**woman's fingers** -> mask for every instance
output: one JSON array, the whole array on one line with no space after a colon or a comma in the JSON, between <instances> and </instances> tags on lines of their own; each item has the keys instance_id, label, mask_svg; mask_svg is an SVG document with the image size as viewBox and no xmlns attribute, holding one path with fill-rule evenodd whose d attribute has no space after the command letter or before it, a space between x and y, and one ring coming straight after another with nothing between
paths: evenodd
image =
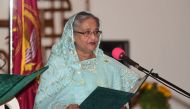
<instances>
[{"instance_id":1,"label":"woman's fingers","mask_svg":"<svg viewBox=\"0 0 190 109\"><path fill-rule=\"evenodd\" d=\"M68 106L67 107L66 109L80 109L78 104L71 104Z\"/></svg>"}]
</instances>

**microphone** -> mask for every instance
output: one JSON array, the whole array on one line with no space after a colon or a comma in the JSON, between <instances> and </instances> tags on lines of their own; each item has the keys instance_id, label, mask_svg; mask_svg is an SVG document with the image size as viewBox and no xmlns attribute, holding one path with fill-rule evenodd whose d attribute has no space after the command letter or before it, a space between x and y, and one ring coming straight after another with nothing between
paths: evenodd
<instances>
[{"instance_id":1,"label":"microphone","mask_svg":"<svg viewBox=\"0 0 190 109\"><path fill-rule=\"evenodd\" d=\"M152 72L153 68L151 71L149 71L146 69L142 67L137 63L128 57L123 49L116 47L118 48L114 48L112 51L112 56L117 60L126 60L129 64L133 66L139 70L143 72L147 75L153 78L164 85L180 94L188 98L190 98L190 93L184 90L172 83L161 77L156 73L154 73Z\"/></svg>"},{"instance_id":2,"label":"microphone","mask_svg":"<svg viewBox=\"0 0 190 109\"><path fill-rule=\"evenodd\" d=\"M112 56L117 60L126 60L128 64L132 65L133 66L141 71L145 70L147 69L144 69L136 62L129 58L126 54L124 50L118 47L116 49L115 47L112 51Z\"/></svg>"}]
</instances>

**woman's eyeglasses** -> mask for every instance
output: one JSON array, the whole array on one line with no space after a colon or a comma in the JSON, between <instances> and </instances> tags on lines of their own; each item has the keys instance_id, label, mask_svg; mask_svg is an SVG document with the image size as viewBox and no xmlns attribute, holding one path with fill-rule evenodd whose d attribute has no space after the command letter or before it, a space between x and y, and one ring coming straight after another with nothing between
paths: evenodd
<instances>
[{"instance_id":1,"label":"woman's eyeglasses","mask_svg":"<svg viewBox=\"0 0 190 109\"><path fill-rule=\"evenodd\" d=\"M98 36L99 37L101 35L102 31L87 31L83 32L75 31L73 32L78 33L84 35L86 37L88 37L92 35L93 33L94 36Z\"/></svg>"}]
</instances>

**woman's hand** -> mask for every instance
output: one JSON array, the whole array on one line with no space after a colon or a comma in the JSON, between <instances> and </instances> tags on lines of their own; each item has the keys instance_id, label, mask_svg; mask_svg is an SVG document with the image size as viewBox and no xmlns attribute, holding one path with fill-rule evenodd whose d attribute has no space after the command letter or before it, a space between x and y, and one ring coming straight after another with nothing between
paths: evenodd
<instances>
[{"instance_id":1,"label":"woman's hand","mask_svg":"<svg viewBox=\"0 0 190 109\"><path fill-rule=\"evenodd\" d=\"M126 109L128 108L124 106L120 109Z\"/></svg>"},{"instance_id":2,"label":"woman's hand","mask_svg":"<svg viewBox=\"0 0 190 109\"><path fill-rule=\"evenodd\" d=\"M66 109L80 109L78 104L71 104L69 105L68 105Z\"/></svg>"}]
</instances>

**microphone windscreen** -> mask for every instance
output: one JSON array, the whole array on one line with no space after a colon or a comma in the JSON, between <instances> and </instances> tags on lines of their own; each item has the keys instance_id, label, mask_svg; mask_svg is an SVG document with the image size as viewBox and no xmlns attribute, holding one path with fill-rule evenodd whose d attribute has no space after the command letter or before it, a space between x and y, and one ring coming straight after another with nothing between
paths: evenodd
<instances>
[{"instance_id":1,"label":"microphone windscreen","mask_svg":"<svg viewBox=\"0 0 190 109\"><path fill-rule=\"evenodd\" d=\"M120 60L121 57L119 56L123 53L125 53L123 49L116 47L118 48L114 48L112 51L112 55L116 60Z\"/></svg>"}]
</instances>

